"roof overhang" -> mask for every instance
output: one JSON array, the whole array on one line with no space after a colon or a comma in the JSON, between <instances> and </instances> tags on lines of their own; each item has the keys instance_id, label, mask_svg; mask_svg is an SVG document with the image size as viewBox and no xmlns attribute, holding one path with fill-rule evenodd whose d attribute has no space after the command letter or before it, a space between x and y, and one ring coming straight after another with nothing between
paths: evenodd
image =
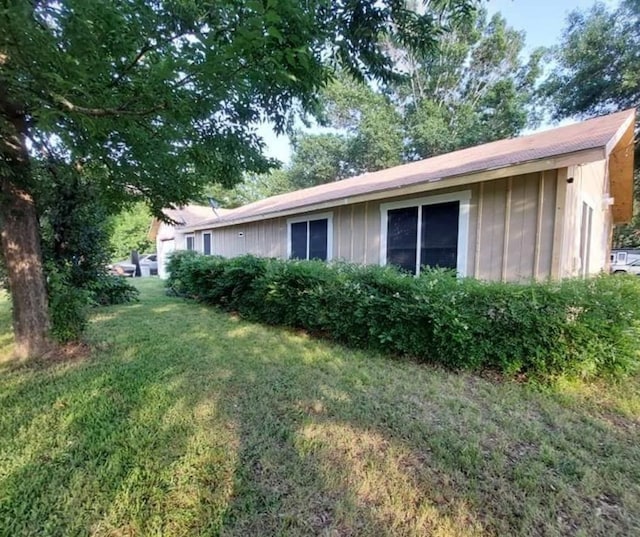
<instances>
[{"instance_id":1,"label":"roof overhang","mask_svg":"<svg viewBox=\"0 0 640 537\"><path fill-rule=\"evenodd\" d=\"M635 114L632 114L625 122L607 146L609 187L609 192L614 201L612 208L612 216L614 225L628 223L633 219L634 184Z\"/></svg>"}]
</instances>

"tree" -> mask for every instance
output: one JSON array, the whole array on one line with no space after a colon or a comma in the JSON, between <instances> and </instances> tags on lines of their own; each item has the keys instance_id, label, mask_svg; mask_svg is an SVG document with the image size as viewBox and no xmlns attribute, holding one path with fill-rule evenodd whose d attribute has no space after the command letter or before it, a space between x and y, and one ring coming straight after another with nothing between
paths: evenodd
<instances>
[{"instance_id":1,"label":"tree","mask_svg":"<svg viewBox=\"0 0 640 537\"><path fill-rule=\"evenodd\" d=\"M118 261L130 256L132 249L142 253L155 251L155 247L149 239L148 234L152 219L152 215L144 203L139 202L130 207L127 207L114 216L109 217L112 230L110 236L110 244L112 251L112 261Z\"/></svg>"},{"instance_id":2,"label":"tree","mask_svg":"<svg viewBox=\"0 0 640 537\"><path fill-rule=\"evenodd\" d=\"M640 3L636 0L625 0L615 9L610 9L600 2L587 11L576 10L570 13L561 43L551 51L557 65L541 87L541 94L545 99L554 119L559 120L569 117L590 117L637 106L640 101Z\"/></svg>"},{"instance_id":3,"label":"tree","mask_svg":"<svg viewBox=\"0 0 640 537\"><path fill-rule=\"evenodd\" d=\"M450 20L468 16L477 0L442 0L422 15L406 8L402 0L283 1L125 0L37 0L21 2L2 0L0 7L0 169L2 248L12 295L14 333L19 355L41 354L48 346L48 317L36 207L33 162L55 151L71 166L85 163L105 171L95 185L108 203L119 203L132 198L146 201L156 215L169 203L184 204L212 180L229 185L241 180L243 171L265 172L273 163L261 155L262 145L253 126L260 120L272 120L279 130L285 129L296 113L315 111L317 91L329 80L331 62L339 61L353 75L391 80L393 64L380 45L381 38L393 32L401 43L424 50L432 48Z\"/></svg>"},{"instance_id":4,"label":"tree","mask_svg":"<svg viewBox=\"0 0 640 537\"><path fill-rule=\"evenodd\" d=\"M526 127L535 124L532 104L536 85L541 73L540 66L543 50L535 50L526 64L521 59L524 46L524 35L508 27L504 18L499 13L488 19L486 11L480 10L476 15L455 26L441 38L437 50L428 55L415 54L390 38L387 46L399 70L408 76L373 85L356 80L343 72L322 92L323 124L333 129L330 134L298 134L295 140L291 166L287 170L295 187L303 188L397 165L405 161L423 158L516 135Z\"/></svg>"},{"instance_id":5,"label":"tree","mask_svg":"<svg viewBox=\"0 0 640 537\"><path fill-rule=\"evenodd\" d=\"M293 151L290 165L287 169L293 188L304 188L339 180L369 171L375 171L402 163L403 144L402 118L385 95L375 91L368 85L343 72L338 75L321 93L322 124L330 126L334 132L317 134L298 132L292 139Z\"/></svg>"},{"instance_id":6,"label":"tree","mask_svg":"<svg viewBox=\"0 0 640 537\"><path fill-rule=\"evenodd\" d=\"M625 0L613 10L598 2L588 11L575 10L569 15L562 42L551 51L555 60L556 66L540 88L540 94L553 119L560 120L569 117L584 118L638 106L640 102L640 3L636 0ZM613 244L620 247L640 247L640 219L637 214L630 225L616 227ZM635 158L635 187L636 201L640 193L640 154L636 143ZM640 124L636 121L636 134L639 130Z\"/></svg>"},{"instance_id":7,"label":"tree","mask_svg":"<svg viewBox=\"0 0 640 537\"><path fill-rule=\"evenodd\" d=\"M400 57L410 74L408 81L391 88L394 100L405 110L406 136L409 141L409 158L423 158L516 135L532 123L530 104L533 100L535 83L540 75L541 50L534 51L526 65L521 60L525 41L524 34L508 27L505 19L498 13L489 18L485 10L480 10L474 20L443 37L438 53L425 57L402 51Z\"/></svg>"},{"instance_id":8,"label":"tree","mask_svg":"<svg viewBox=\"0 0 640 537\"><path fill-rule=\"evenodd\" d=\"M286 171L293 189L305 188L342 179L350 175L348 140L345 135L333 133L316 134L298 133L292 141L293 150L290 164Z\"/></svg>"}]
</instances>

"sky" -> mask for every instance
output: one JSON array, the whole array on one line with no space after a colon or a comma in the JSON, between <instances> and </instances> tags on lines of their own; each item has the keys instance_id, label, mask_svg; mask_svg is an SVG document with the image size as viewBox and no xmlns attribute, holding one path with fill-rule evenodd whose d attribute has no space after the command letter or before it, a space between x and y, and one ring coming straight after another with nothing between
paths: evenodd
<instances>
[{"instance_id":1,"label":"sky","mask_svg":"<svg viewBox=\"0 0 640 537\"><path fill-rule=\"evenodd\" d=\"M559 43L568 13L576 9L586 9L594 4L596 0L488 0L486 6L490 13L500 12L514 29L524 31L526 35L526 50L529 52L540 46L550 46ZM287 136L276 137L269 125L262 125L257 132L265 139L266 146L266 154L285 163L289 161L291 150ZM618 0L603 0L606 5L618 5Z\"/></svg>"}]
</instances>

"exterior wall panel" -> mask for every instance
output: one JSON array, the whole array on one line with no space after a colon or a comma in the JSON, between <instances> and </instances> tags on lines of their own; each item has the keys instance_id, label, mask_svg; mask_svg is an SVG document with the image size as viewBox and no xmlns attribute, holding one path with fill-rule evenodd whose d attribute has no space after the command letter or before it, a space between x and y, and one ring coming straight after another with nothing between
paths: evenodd
<instances>
[{"instance_id":1,"label":"exterior wall panel","mask_svg":"<svg viewBox=\"0 0 640 537\"><path fill-rule=\"evenodd\" d=\"M507 179L502 179L484 183L482 206L483 210L479 238L479 257L477 278L485 280L499 280L502 276L502 265L504 245L504 233Z\"/></svg>"}]
</instances>

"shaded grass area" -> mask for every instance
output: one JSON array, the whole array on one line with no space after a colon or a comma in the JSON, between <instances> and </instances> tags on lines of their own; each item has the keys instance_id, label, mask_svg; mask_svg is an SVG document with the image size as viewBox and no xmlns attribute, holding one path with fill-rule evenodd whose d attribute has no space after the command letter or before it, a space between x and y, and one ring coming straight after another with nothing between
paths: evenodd
<instances>
[{"instance_id":1,"label":"shaded grass area","mask_svg":"<svg viewBox=\"0 0 640 537\"><path fill-rule=\"evenodd\" d=\"M572 383L543 389L493 381L347 349L292 332L248 323L199 305L165 296L158 280L140 281L141 303L96 310L89 336L95 350L88 358L45 364L15 364L6 359L10 328L6 299L0 306L0 535L366 535L640 535L640 381L636 378L617 385Z\"/></svg>"}]
</instances>

